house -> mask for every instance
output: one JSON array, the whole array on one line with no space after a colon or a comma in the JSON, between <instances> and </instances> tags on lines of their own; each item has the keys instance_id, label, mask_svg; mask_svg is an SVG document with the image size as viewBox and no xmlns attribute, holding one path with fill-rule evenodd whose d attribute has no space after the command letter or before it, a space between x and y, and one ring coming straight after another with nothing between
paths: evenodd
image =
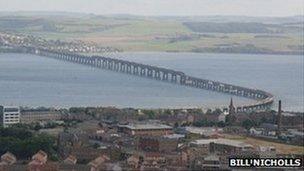
<instances>
[{"instance_id":1,"label":"house","mask_svg":"<svg viewBox=\"0 0 304 171\"><path fill-rule=\"evenodd\" d=\"M35 154L32 157L32 162L31 160L28 164L28 166L27 170L30 171L39 171L44 169L45 168L47 167L45 165L47 161L47 154L43 151L41 150L39 151Z\"/></svg>"},{"instance_id":2,"label":"house","mask_svg":"<svg viewBox=\"0 0 304 171\"><path fill-rule=\"evenodd\" d=\"M12 153L8 152L7 152L1 156L0 167L0 171L5 171L9 170L9 167L16 163L17 159L16 158Z\"/></svg>"},{"instance_id":3,"label":"house","mask_svg":"<svg viewBox=\"0 0 304 171\"><path fill-rule=\"evenodd\" d=\"M34 160L41 163L45 164L47 161L47 157L48 157L46 153L44 151L40 150L38 152L32 156L32 160Z\"/></svg>"},{"instance_id":4,"label":"house","mask_svg":"<svg viewBox=\"0 0 304 171\"><path fill-rule=\"evenodd\" d=\"M3 163L4 165L4 163L8 165L12 165L12 164L16 163L17 159L16 159L15 155L11 154L13 153L7 152L1 156L1 163Z\"/></svg>"},{"instance_id":5,"label":"house","mask_svg":"<svg viewBox=\"0 0 304 171\"><path fill-rule=\"evenodd\" d=\"M105 155L101 155L103 156L100 156L95 159L88 164L91 168L91 171L98 171L107 169L104 167L106 167L105 163L111 159L107 156Z\"/></svg>"},{"instance_id":6,"label":"house","mask_svg":"<svg viewBox=\"0 0 304 171\"><path fill-rule=\"evenodd\" d=\"M65 164L76 164L77 162L77 158L75 156L71 155L69 155L64 161Z\"/></svg>"},{"instance_id":7,"label":"house","mask_svg":"<svg viewBox=\"0 0 304 171\"><path fill-rule=\"evenodd\" d=\"M139 168L139 163L140 165L139 161L140 163L139 155L133 155L127 159L127 162L128 166L134 169Z\"/></svg>"}]
</instances>

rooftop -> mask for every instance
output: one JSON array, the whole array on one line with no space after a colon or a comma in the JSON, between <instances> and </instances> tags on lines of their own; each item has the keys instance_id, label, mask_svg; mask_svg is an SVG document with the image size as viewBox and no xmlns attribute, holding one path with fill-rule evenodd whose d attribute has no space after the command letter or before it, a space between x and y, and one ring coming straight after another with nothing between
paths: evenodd
<instances>
[{"instance_id":1,"label":"rooftop","mask_svg":"<svg viewBox=\"0 0 304 171\"><path fill-rule=\"evenodd\" d=\"M220 139L204 139L196 140L190 143L193 143L191 144L201 145L213 143L219 144L232 146L237 147L253 147L252 145L245 143L241 141L232 140L228 139L218 138Z\"/></svg>"},{"instance_id":2,"label":"rooftop","mask_svg":"<svg viewBox=\"0 0 304 171\"><path fill-rule=\"evenodd\" d=\"M97 168L98 167L103 163L111 159L107 156L105 155L101 155L103 156L98 157L89 163L90 166Z\"/></svg>"},{"instance_id":3,"label":"rooftop","mask_svg":"<svg viewBox=\"0 0 304 171\"><path fill-rule=\"evenodd\" d=\"M149 129L172 129L172 127L167 125L156 123L138 123L134 124L124 125L119 125L119 127L123 127L128 128L134 130Z\"/></svg>"},{"instance_id":4,"label":"rooftop","mask_svg":"<svg viewBox=\"0 0 304 171\"><path fill-rule=\"evenodd\" d=\"M13 153L7 152L1 156L1 161L7 163L8 164L12 164L16 162L17 160L15 156L16 155L11 154Z\"/></svg>"},{"instance_id":5,"label":"rooftop","mask_svg":"<svg viewBox=\"0 0 304 171\"><path fill-rule=\"evenodd\" d=\"M201 127L203 128L197 127L186 127L185 130L190 133L204 135L213 134L218 133L223 131L223 129L222 128L208 127Z\"/></svg>"},{"instance_id":6,"label":"rooftop","mask_svg":"<svg viewBox=\"0 0 304 171\"><path fill-rule=\"evenodd\" d=\"M176 139L183 138L186 136L182 134L171 134L170 135L166 135L162 136L165 138Z\"/></svg>"},{"instance_id":7,"label":"rooftop","mask_svg":"<svg viewBox=\"0 0 304 171\"><path fill-rule=\"evenodd\" d=\"M43 151L41 150L39 151L35 154L32 156L32 160L38 161L44 163L46 163L47 159L47 154Z\"/></svg>"},{"instance_id":8,"label":"rooftop","mask_svg":"<svg viewBox=\"0 0 304 171\"><path fill-rule=\"evenodd\" d=\"M218 156L214 154L211 154L207 156L203 159L206 161L219 161L219 156Z\"/></svg>"},{"instance_id":9,"label":"rooftop","mask_svg":"<svg viewBox=\"0 0 304 171\"><path fill-rule=\"evenodd\" d=\"M64 161L64 163L71 164L76 164L77 160L78 159L74 156L73 155L69 155Z\"/></svg>"}]
</instances>

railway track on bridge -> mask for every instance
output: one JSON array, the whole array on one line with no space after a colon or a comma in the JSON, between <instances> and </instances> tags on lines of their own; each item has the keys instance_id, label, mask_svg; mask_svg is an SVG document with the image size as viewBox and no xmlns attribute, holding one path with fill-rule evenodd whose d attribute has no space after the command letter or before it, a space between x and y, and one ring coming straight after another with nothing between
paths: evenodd
<instances>
[{"instance_id":1,"label":"railway track on bridge","mask_svg":"<svg viewBox=\"0 0 304 171\"><path fill-rule=\"evenodd\" d=\"M25 47L12 47L15 48L19 48L19 51L47 57L90 66L113 71L118 72L144 77L166 82L207 90L234 95L256 100L256 103L254 103L236 107L237 112L248 112L260 110L265 110L269 109L274 101L274 97L271 93L261 90L243 87L216 81L194 77L189 75L187 75L183 72L161 67L153 66L125 60L100 56L89 56L72 53L63 52L51 50L45 48Z\"/></svg>"}]
</instances>

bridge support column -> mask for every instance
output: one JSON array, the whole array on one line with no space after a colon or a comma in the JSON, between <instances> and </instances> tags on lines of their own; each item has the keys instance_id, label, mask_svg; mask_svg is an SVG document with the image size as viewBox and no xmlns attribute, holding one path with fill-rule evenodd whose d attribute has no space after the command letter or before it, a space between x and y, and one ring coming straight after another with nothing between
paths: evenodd
<instances>
[{"instance_id":1,"label":"bridge support column","mask_svg":"<svg viewBox=\"0 0 304 171\"><path fill-rule=\"evenodd\" d=\"M129 64L127 64L127 73L132 73L132 66Z\"/></svg>"},{"instance_id":2,"label":"bridge support column","mask_svg":"<svg viewBox=\"0 0 304 171\"><path fill-rule=\"evenodd\" d=\"M172 82L176 83L177 81L177 75L176 74L172 74L171 77L171 82Z\"/></svg>"},{"instance_id":3,"label":"bridge support column","mask_svg":"<svg viewBox=\"0 0 304 171\"><path fill-rule=\"evenodd\" d=\"M104 70L107 66L107 61L106 60L102 60L102 68L104 68Z\"/></svg>"},{"instance_id":4,"label":"bridge support column","mask_svg":"<svg viewBox=\"0 0 304 171\"><path fill-rule=\"evenodd\" d=\"M146 69L145 68L141 68L140 73L141 76L146 76Z\"/></svg>"},{"instance_id":5,"label":"bridge support column","mask_svg":"<svg viewBox=\"0 0 304 171\"><path fill-rule=\"evenodd\" d=\"M138 71L138 66L133 66L133 73L134 75L138 75L139 74Z\"/></svg>"},{"instance_id":6,"label":"bridge support column","mask_svg":"<svg viewBox=\"0 0 304 171\"><path fill-rule=\"evenodd\" d=\"M149 69L148 68L147 75L149 77L153 77L153 70Z\"/></svg>"},{"instance_id":7,"label":"bridge support column","mask_svg":"<svg viewBox=\"0 0 304 171\"><path fill-rule=\"evenodd\" d=\"M183 75L181 75L180 78L180 83L181 85L185 85L186 79L187 78Z\"/></svg>"},{"instance_id":8,"label":"bridge support column","mask_svg":"<svg viewBox=\"0 0 304 171\"><path fill-rule=\"evenodd\" d=\"M168 81L168 73L167 72L163 72L162 79L164 81Z\"/></svg>"},{"instance_id":9,"label":"bridge support column","mask_svg":"<svg viewBox=\"0 0 304 171\"><path fill-rule=\"evenodd\" d=\"M154 75L155 79L160 80L161 80L160 71L155 71L155 77Z\"/></svg>"}]
</instances>

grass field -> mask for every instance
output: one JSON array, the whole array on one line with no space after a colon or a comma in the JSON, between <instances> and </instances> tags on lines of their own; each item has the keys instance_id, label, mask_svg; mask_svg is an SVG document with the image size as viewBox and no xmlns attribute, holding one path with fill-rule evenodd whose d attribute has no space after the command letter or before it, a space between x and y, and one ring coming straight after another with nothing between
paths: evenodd
<instances>
[{"instance_id":1,"label":"grass field","mask_svg":"<svg viewBox=\"0 0 304 171\"><path fill-rule=\"evenodd\" d=\"M26 34L31 34L50 39L79 40L96 43L103 46L110 46L125 51L165 51L188 52L192 51L201 52L216 52L221 51L247 53L294 53L298 54L303 52L303 25L299 23L288 24L284 23L269 24L255 23L250 23L248 26L243 23L238 23L240 27L231 27L231 23L225 24L225 20L220 24L213 23L208 20L208 24L197 22L193 22L191 18L182 20L178 18L136 17L124 17L102 16L89 15L77 16L29 16L0 16L0 31L16 32ZM185 22L192 21L198 28L189 27ZM211 32L214 28L218 32ZM204 25L208 26L207 30Z\"/></svg>"}]
</instances>

